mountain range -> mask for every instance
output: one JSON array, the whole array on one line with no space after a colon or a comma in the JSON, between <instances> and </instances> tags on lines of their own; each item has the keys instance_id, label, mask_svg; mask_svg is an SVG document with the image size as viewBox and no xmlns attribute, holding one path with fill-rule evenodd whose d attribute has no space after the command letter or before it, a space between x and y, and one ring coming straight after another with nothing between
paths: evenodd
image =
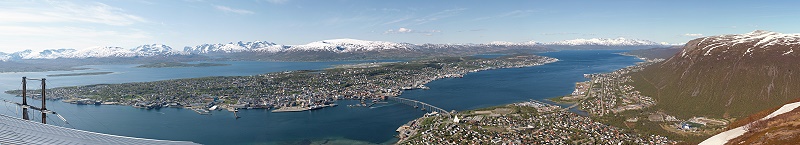
<instances>
[{"instance_id":1,"label":"mountain range","mask_svg":"<svg viewBox=\"0 0 800 145\"><path fill-rule=\"evenodd\" d=\"M195 46L185 46L182 51L163 44L155 44L143 45L128 49L120 47L95 47L77 50L75 49L51 49L35 52L31 50L27 50L8 54L0 52L0 61L31 59L84 58L129 57L143 57L197 54L202 55L223 55L233 53L257 53L270 56L313 52L324 53L349 54L390 52L435 51L434 49L450 49L459 48L459 50L470 47L485 48L492 48L496 47L509 48L514 48L535 47L538 49L546 48L563 49L585 49L594 48L605 49L620 48L624 49L637 48L648 48L668 45L645 40L618 38L616 39L580 39L543 43L533 41L517 43L511 42L502 42L498 41L485 44L422 44L400 43L380 41L371 41L352 39L337 39L318 41L302 45L283 45L271 42L262 41L221 43L217 44L203 44Z\"/></svg>"},{"instance_id":2,"label":"mountain range","mask_svg":"<svg viewBox=\"0 0 800 145\"><path fill-rule=\"evenodd\" d=\"M94 47L80 50L72 49L51 49L34 52L31 50L27 50L4 55L0 53L0 60L6 61L7 60L32 59L46 59L69 58L94 58L117 57L128 57L147 56L170 55L177 55L190 54L187 52L177 51L166 45L160 44L153 44L149 45L143 45L135 47L136 48L127 49L120 47Z\"/></svg>"}]
</instances>

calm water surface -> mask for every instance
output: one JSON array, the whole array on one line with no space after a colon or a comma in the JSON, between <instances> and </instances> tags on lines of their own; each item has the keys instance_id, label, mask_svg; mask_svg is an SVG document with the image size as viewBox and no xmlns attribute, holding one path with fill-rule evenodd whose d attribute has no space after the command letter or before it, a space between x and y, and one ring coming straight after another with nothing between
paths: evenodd
<instances>
[{"instance_id":1,"label":"calm water surface","mask_svg":"<svg viewBox=\"0 0 800 145\"><path fill-rule=\"evenodd\" d=\"M403 124L420 116L425 113L412 107L393 103L385 104L371 108L347 108L348 104L359 103L355 101L339 101L340 106L307 112L287 113L271 113L267 110L241 110L239 114L242 118L234 119L233 114L225 111L214 111L212 115L200 115L188 109L167 108L156 110L137 109L127 106L94 106L68 104L57 101L48 101L48 108L62 114L70 123L66 124L54 117L49 119L52 123L60 126L110 134L156 139L183 140L206 144L300 144L325 142L339 144L389 144L395 142L396 128ZM429 83L430 90L415 90L407 91L401 96L426 102L447 110L466 110L499 105L533 99L543 99L567 94L571 92L575 82L584 81L583 74L613 71L640 61L632 57L617 55L618 51L602 51L565 51L545 53L540 55L558 58L562 61L537 67L492 70L468 74L464 78L439 80ZM36 78L51 74L90 72L115 72L107 75L57 77L48 77L48 87L112 83L137 82L210 76L228 76L251 75L288 70L321 69L335 65L355 62L215 62L233 64L229 66L199 68L135 68L136 65L105 65L89 66L90 70L19 73L0 73L0 90L20 89L20 77L25 76ZM19 117L18 107L5 103L0 110L2 114ZM0 98L19 102L20 98L5 94L0 94ZM36 88L40 86L34 82L29 84L29 88ZM29 101L39 105L39 101Z\"/></svg>"}]
</instances>

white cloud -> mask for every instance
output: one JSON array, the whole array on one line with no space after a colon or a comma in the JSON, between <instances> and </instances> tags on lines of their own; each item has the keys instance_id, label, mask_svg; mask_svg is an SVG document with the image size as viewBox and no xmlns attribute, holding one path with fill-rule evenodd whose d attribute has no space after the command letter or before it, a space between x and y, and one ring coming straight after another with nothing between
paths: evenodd
<instances>
[{"instance_id":1,"label":"white cloud","mask_svg":"<svg viewBox=\"0 0 800 145\"><path fill-rule=\"evenodd\" d=\"M4 26L0 25L0 36L6 35L11 36L49 36L56 37L60 36L79 37L107 37L117 35L121 35L115 37L123 37L133 39L151 38L147 35L142 35L141 36L142 32L132 33L122 33L115 31L108 31L89 29L80 28L74 27L39 27L17 26Z\"/></svg>"},{"instance_id":2,"label":"white cloud","mask_svg":"<svg viewBox=\"0 0 800 145\"><path fill-rule=\"evenodd\" d=\"M446 18L456 16L458 15L465 10L467 9L465 8L458 8L456 9L449 9L430 14L429 15L413 20L417 23L414 25L419 25L427 23L434 21L440 20Z\"/></svg>"},{"instance_id":3,"label":"white cloud","mask_svg":"<svg viewBox=\"0 0 800 145\"><path fill-rule=\"evenodd\" d=\"M59 48L76 48L80 49L95 46L134 46L143 44L155 40L149 33L134 29L130 29L118 31L89 29L74 27L45 27L23 26L6 26L0 25L0 40L0 47L4 51L18 51L24 49L30 49L37 50Z\"/></svg>"},{"instance_id":4,"label":"white cloud","mask_svg":"<svg viewBox=\"0 0 800 145\"><path fill-rule=\"evenodd\" d=\"M391 34L406 33L411 33L413 30L406 28L402 27L400 28L399 28L396 30L393 29L385 31L384 34Z\"/></svg>"},{"instance_id":5,"label":"white cloud","mask_svg":"<svg viewBox=\"0 0 800 145\"><path fill-rule=\"evenodd\" d=\"M401 34L416 33L420 34L431 35L435 33L439 33L442 31L438 30L430 30L420 31L409 29L410 28L401 27L401 28L384 31L384 34Z\"/></svg>"},{"instance_id":6,"label":"white cloud","mask_svg":"<svg viewBox=\"0 0 800 145\"><path fill-rule=\"evenodd\" d=\"M128 12L124 9L97 2L52 1L19 1L10 3L2 3L14 6L0 8L0 51L19 51L25 49L37 50L59 48L84 48L92 46L134 46L152 42L155 38L150 33L137 29L137 24L152 24L147 19Z\"/></svg>"},{"instance_id":7,"label":"white cloud","mask_svg":"<svg viewBox=\"0 0 800 145\"><path fill-rule=\"evenodd\" d=\"M409 29L401 27L402 28L400 28L396 31L402 33L407 33L412 31L413 30Z\"/></svg>"},{"instance_id":8,"label":"white cloud","mask_svg":"<svg viewBox=\"0 0 800 145\"><path fill-rule=\"evenodd\" d=\"M412 17L408 15L406 16L405 16L401 18L396 19L383 23L383 25L395 24L396 23L402 22L408 20L412 18Z\"/></svg>"},{"instance_id":9,"label":"white cloud","mask_svg":"<svg viewBox=\"0 0 800 145\"><path fill-rule=\"evenodd\" d=\"M28 8L8 8L0 9L0 23L31 23L54 22L83 22L104 24L108 25L123 26L141 22L147 22L147 20L141 17L127 13L123 10L119 8L110 6L102 3L95 3L83 5L79 5L68 1L48 1L40 5L48 6L50 7Z\"/></svg>"},{"instance_id":10,"label":"white cloud","mask_svg":"<svg viewBox=\"0 0 800 145\"><path fill-rule=\"evenodd\" d=\"M254 12L248 10L238 9L227 7L226 6L214 5L214 7L218 10L220 10L224 12L227 12L239 14L254 14Z\"/></svg>"},{"instance_id":11,"label":"white cloud","mask_svg":"<svg viewBox=\"0 0 800 145\"><path fill-rule=\"evenodd\" d=\"M683 34L683 36L696 37L702 37L703 35L704 34L694 33L686 33L688 34Z\"/></svg>"},{"instance_id":12,"label":"white cloud","mask_svg":"<svg viewBox=\"0 0 800 145\"><path fill-rule=\"evenodd\" d=\"M383 21L383 23L377 23L375 24L390 25L412 26L426 24L432 22L457 16L468 9L464 8L446 9L420 16L421 15L417 15L418 11L416 8L402 9L386 9L388 8L378 9L376 8L371 11L378 11L375 16L382 18L377 21ZM406 14L400 14L404 12Z\"/></svg>"}]
</instances>

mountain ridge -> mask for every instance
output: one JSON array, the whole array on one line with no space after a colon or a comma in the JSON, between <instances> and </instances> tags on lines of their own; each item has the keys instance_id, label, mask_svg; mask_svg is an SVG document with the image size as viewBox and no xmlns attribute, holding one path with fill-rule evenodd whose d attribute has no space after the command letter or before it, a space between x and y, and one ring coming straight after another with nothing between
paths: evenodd
<instances>
[{"instance_id":1,"label":"mountain ridge","mask_svg":"<svg viewBox=\"0 0 800 145\"><path fill-rule=\"evenodd\" d=\"M679 117L704 116L732 119L743 117L772 106L779 105L787 101L800 97L800 93L794 90L800 87L800 75L797 71L800 64L786 62L800 62L800 56L792 50L800 47L800 35L757 30L749 33L742 34L722 35L699 38L689 41L680 52L675 54L664 62L652 65L640 72L631 74L635 82L642 82L635 88L642 88L642 94L652 96L660 102L655 106Z\"/></svg>"},{"instance_id":2,"label":"mountain ridge","mask_svg":"<svg viewBox=\"0 0 800 145\"><path fill-rule=\"evenodd\" d=\"M670 45L665 43L660 43L648 40L634 39L629 39L620 37L613 39L602 38L582 39L578 39L558 41L547 43L543 43L543 45L565 45L569 46L584 45L590 45L611 46L623 46L650 45L654 46L663 45Z\"/></svg>"},{"instance_id":3,"label":"mountain ridge","mask_svg":"<svg viewBox=\"0 0 800 145\"><path fill-rule=\"evenodd\" d=\"M38 51L27 50L11 53L0 53L0 61L27 59L85 58L114 57L144 57L178 55L202 54L238 53L245 52L272 53L290 53L306 51L344 53L354 53L374 51L415 51L423 49L451 48L456 47L480 47L489 46L512 47L521 47L576 46L604 46L609 47L640 46L644 47L659 46L659 44L652 41L646 40L618 38L616 39L604 39L600 38L588 39L578 39L544 43L534 41L522 42L521 43L496 41L483 44L432 44L428 43L422 44L400 43L384 41L372 41L344 38L342 39L333 39L316 41L300 45L283 45L272 42L262 41L218 43L214 44L202 44L194 46L185 46L182 50L173 48L163 44L153 44L141 45L133 48L127 49L120 47L109 46L103 47L92 47L84 49L73 49L69 48L49 49Z\"/></svg>"}]
</instances>

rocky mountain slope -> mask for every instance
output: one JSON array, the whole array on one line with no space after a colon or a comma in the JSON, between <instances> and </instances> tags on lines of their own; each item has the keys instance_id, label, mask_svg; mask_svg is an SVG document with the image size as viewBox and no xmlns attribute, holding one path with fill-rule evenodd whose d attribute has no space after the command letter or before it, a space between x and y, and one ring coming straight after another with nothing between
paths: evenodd
<instances>
[{"instance_id":1,"label":"rocky mountain slope","mask_svg":"<svg viewBox=\"0 0 800 145\"><path fill-rule=\"evenodd\" d=\"M632 74L637 89L641 90L642 94L653 97L658 101L657 108L683 118L688 118L692 116L704 116L734 119L741 118L765 109L780 105L790 100L800 97L800 73L796 72L800 69L800 53L796 53L793 49L800 49L800 34L786 34L760 30L744 34L713 36L695 39L688 42L679 53L659 64L652 65L640 72Z\"/></svg>"}]
</instances>

